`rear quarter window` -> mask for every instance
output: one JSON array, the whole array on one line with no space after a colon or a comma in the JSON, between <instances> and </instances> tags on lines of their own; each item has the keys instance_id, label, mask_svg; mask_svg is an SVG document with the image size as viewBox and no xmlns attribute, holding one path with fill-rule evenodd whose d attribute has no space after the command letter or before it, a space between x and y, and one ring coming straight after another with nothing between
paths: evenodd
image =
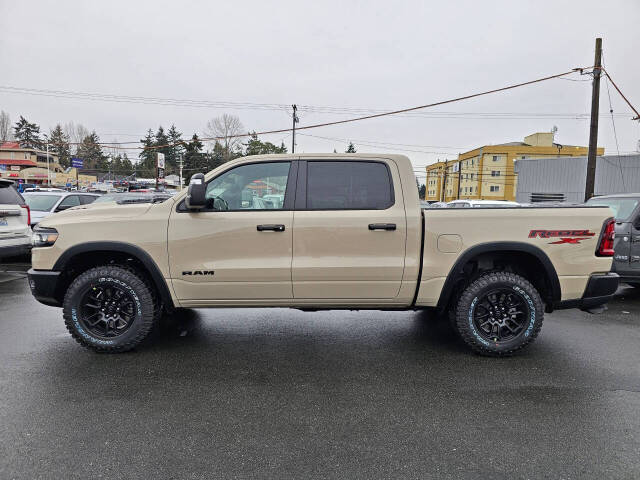
<instances>
[{"instance_id":1,"label":"rear quarter window","mask_svg":"<svg viewBox=\"0 0 640 480\"><path fill-rule=\"evenodd\" d=\"M23 197L19 194L13 185L2 182L0 185L0 204L23 205L25 204Z\"/></svg>"}]
</instances>

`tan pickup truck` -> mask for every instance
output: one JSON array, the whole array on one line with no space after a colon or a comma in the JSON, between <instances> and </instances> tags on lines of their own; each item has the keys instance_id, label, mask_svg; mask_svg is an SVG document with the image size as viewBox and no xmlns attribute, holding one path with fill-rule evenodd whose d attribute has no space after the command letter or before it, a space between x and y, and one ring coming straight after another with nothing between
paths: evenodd
<instances>
[{"instance_id":1,"label":"tan pickup truck","mask_svg":"<svg viewBox=\"0 0 640 480\"><path fill-rule=\"evenodd\" d=\"M304 310L339 309L368 309L385 310L430 309L447 314L460 337L477 353L500 356L511 354L532 342L541 329L544 313L559 308L593 309L609 301L618 286L618 275L609 272L612 264L614 225L609 207L421 209L412 165L406 156L369 154L307 154L246 157L229 162L209 173L193 175L188 189L161 203L126 204L105 203L76 207L43 220L33 231L33 266L28 275L33 295L42 303L62 308L67 328L80 344L98 351L119 352L133 348L143 340L162 315L183 307L290 307Z\"/></svg>"}]
</instances>

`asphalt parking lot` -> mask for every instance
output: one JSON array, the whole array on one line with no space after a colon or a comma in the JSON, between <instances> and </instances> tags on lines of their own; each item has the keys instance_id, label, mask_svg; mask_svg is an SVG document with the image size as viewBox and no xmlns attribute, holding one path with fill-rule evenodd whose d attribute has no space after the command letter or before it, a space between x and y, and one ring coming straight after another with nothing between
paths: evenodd
<instances>
[{"instance_id":1,"label":"asphalt parking lot","mask_svg":"<svg viewBox=\"0 0 640 480\"><path fill-rule=\"evenodd\" d=\"M475 356L456 340L446 327L423 314L412 312L302 312L279 309L253 310L237 309L192 311L167 327L134 353L102 356L82 349L66 332L60 311L33 301L19 263L0 274L0 478L431 478L640 478L640 291L624 287L601 316L568 310L548 315L538 341L523 354L506 360Z\"/></svg>"}]
</instances>

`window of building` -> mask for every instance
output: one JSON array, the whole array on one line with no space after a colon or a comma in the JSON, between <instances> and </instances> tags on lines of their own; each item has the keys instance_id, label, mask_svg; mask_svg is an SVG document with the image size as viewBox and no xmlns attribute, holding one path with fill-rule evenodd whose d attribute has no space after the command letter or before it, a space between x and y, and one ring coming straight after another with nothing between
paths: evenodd
<instances>
[{"instance_id":1,"label":"window of building","mask_svg":"<svg viewBox=\"0 0 640 480\"><path fill-rule=\"evenodd\" d=\"M307 187L307 209L357 209L361 210L380 209L385 209L393 205L394 201L389 171L385 163L360 161L354 162L348 162L310 161L307 168L308 172Z\"/></svg>"},{"instance_id":2,"label":"window of building","mask_svg":"<svg viewBox=\"0 0 640 480\"><path fill-rule=\"evenodd\" d=\"M490 191L493 192L498 192L499 190L499 186L490 186Z\"/></svg>"},{"instance_id":3,"label":"window of building","mask_svg":"<svg viewBox=\"0 0 640 480\"><path fill-rule=\"evenodd\" d=\"M500 175L500 171L491 171L491 176L494 177L499 177Z\"/></svg>"},{"instance_id":4,"label":"window of building","mask_svg":"<svg viewBox=\"0 0 640 480\"><path fill-rule=\"evenodd\" d=\"M492 159L494 162L498 161L498 158L500 158L496 155L494 155Z\"/></svg>"}]
</instances>

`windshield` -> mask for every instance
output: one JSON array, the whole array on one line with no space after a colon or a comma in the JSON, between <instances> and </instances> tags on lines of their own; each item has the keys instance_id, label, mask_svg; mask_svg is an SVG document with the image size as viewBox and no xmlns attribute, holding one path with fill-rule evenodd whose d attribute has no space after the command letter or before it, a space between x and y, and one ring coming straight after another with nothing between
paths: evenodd
<instances>
[{"instance_id":1,"label":"windshield","mask_svg":"<svg viewBox=\"0 0 640 480\"><path fill-rule=\"evenodd\" d=\"M61 197L57 195L33 195L25 194L24 197L27 204L32 211L50 211L56 203Z\"/></svg>"},{"instance_id":2,"label":"windshield","mask_svg":"<svg viewBox=\"0 0 640 480\"><path fill-rule=\"evenodd\" d=\"M601 198L595 197L586 201L587 205L595 205L608 206L613 210L616 221L624 222L629 221L632 214L640 200L636 198Z\"/></svg>"}]
</instances>

